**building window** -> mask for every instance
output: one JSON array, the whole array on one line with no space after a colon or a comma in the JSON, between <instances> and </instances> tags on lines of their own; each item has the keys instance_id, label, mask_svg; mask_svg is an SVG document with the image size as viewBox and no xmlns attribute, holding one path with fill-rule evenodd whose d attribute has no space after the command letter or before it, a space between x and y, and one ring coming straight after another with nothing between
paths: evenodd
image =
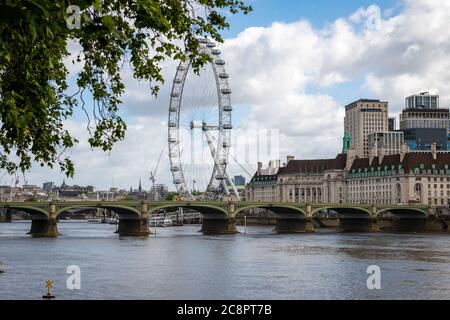
<instances>
[{"instance_id":1,"label":"building window","mask_svg":"<svg viewBox=\"0 0 450 320\"><path fill-rule=\"evenodd\" d=\"M422 202L422 184L418 183L417 182L414 188L415 194L416 199L415 200L419 202Z\"/></svg>"},{"instance_id":2,"label":"building window","mask_svg":"<svg viewBox=\"0 0 450 320\"><path fill-rule=\"evenodd\" d=\"M396 186L396 200L398 204L402 202L401 199L401 186L402 185L398 184Z\"/></svg>"}]
</instances>

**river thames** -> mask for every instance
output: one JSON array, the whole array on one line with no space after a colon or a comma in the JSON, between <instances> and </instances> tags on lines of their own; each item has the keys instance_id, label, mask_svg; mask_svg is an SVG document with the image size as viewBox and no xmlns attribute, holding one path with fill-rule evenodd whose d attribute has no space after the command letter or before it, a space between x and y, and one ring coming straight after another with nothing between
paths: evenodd
<instances>
[{"instance_id":1,"label":"river thames","mask_svg":"<svg viewBox=\"0 0 450 320\"><path fill-rule=\"evenodd\" d=\"M26 233L30 227L30 222L0 223L0 260L4 265L5 273L0 274L0 299L39 299L46 293L45 280L53 280L53 292L58 299L293 299L450 299L450 234L398 234L388 233L366 234L345 234L322 230L314 234L280 235L272 233L272 227L247 227L247 233L230 236L206 236L199 233L200 226L192 225L157 229L157 233L146 239L120 238L114 233L115 225L68 221L59 223L59 231L64 235L54 239L30 238ZM67 275L66 270L69 265L78 265L81 270L81 290L69 290L66 286ZM369 290L365 284L369 276L366 272L369 265L378 265L381 269L381 290Z\"/></svg>"}]
</instances>

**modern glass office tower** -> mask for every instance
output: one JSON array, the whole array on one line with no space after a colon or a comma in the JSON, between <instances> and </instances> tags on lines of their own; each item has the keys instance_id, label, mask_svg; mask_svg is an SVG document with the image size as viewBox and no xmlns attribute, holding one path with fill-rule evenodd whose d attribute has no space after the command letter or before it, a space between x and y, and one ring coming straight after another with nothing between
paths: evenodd
<instances>
[{"instance_id":1,"label":"modern glass office tower","mask_svg":"<svg viewBox=\"0 0 450 320\"><path fill-rule=\"evenodd\" d=\"M368 137L369 145L374 148L375 148L376 152L376 156L381 156L381 150L384 149L384 155L400 154L401 150L401 147L404 142L404 133L400 131L390 131L386 132L381 132L370 134Z\"/></svg>"},{"instance_id":2,"label":"modern glass office tower","mask_svg":"<svg viewBox=\"0 0 450 320\"><path fill-rule=\"evenodd\" d=\"M400 116L400 130L405 133L405 141L412 150L429 150L431 144L435 142L440 150L450 150L450 113L448 108L439 108L439 96L426 93L418 95L413 95L406 98L406 103L405 108Z\"/></svg>"},{"instance_id":3,"label":"modern glass office tower","mask_svg":"<svg viewBox=\"0 0 450 320\"><path fill-rule=\"evenodd\" d=\"M449 109L405 109L400 116L400 129L428 128L441 129L446 129L450 132L450 116Z\"/></svg>"},{"instance_id":4,"label":"modern glass office tower","mask_svg":"<svg viewBox=\"0 0 450 320\"><path fill-rule=\"evenodd\" d=\"M406 98L406 100L405 104L407 109L438 109L439 107L439 96L437 95L431 95L427 92L425 92L417 95L413 95Z\"/></svg>"},{"instance_id":5,"label":"modern glass office tower","mask_svg":"<svg viewBox=\"0 0 450 320\"><path fill-rule=\"evenodd\" d=\"M431 150L432 145L435 143L438 151L448 151L448 138L446 129L430 128L414 128L412 129L405 129L403 130L405 142L412 151L417 150Z\"/></svg>"},{"instance_id":6,"label":"modern glass office tower","mask_svg":"<svg viewBox=\"0 0 450 320\"><path fill-rule=\"evenodd\" d=\"M236 175L235 177L234 175L234 182L235 186L245 186L246 182L246 180L244 176L240 175Z\"/></svg>"}]
</instances>

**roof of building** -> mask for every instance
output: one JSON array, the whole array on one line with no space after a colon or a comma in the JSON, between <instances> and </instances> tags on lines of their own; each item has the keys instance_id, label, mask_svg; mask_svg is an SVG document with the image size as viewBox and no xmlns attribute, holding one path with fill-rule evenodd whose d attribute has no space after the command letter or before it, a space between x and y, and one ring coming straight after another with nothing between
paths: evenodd
<instances>
[{"instance_id":1,"label":"roof of building","mask_svg":"<svg viewBox=\"0 0 450 320\"><path fill-rule=\"evenodd\" d=\"M323 173L328 170L336 170L338 169L342 170L345 168L347 156L346 154L340 154L334 159L307 160L291 160L286 166L279 169L277 175L282 175L309 174L318 174Z\"/></svg>"},{"instance_id":2,"label":"roof of building","mask_svg":"<svg viewBox=\"0 0 450 320\"><path fill-rule=\"evenodd\" d=\"M358 103L379 103L386 104L389 102L382 101L378 99L359 99L345 106L345 109L347 109L355 107Z\"/></svg>"},{"instance_id":3,"label":"roof of building","mask_svg":"<svg viewBox=\"0 0 450 320\"><path fill-rule=\"evenodd\" d=\"M437 113L449 113L450 111L448 108L406 108L401 112L405 113L412 112L416 112Z\"/></svg>"},{"instance_id":4,"label":"roof of building","mask_svg":"<svg viewBox=\"0 0 450 320\"><path fill-rule=\"evenodd\" d=\"M406 154L402 163L400 160L400 154L392 155L388 155L384 157L380 164L380 157L375 157L370 165L369 158L363 158L355 159L351 168L351 171L361 169L372 168L397 166L401 164L405 172L409 172L417 168L423 167L423 169L433 169L433 164L435 169L445 169L445 165L450 166L450 153L438 153L435 161L431 152L416 152L418 153L412 152Z\"/></svg>"},{"instance_id":5,"label":"roof of building","mask_svg":"<svg viewBox=\"0 0 450 320\"><path fill-rule=\"evenodd\" d=\"M424 169L432 169L433 164L436 169L445 169L445 165L450 166L450 153L438 153L436 158L438 159L434 160L431 152L425 153L408 153L405 157L403 162L403 166L406 172L410 172L409 171L419 167L422 165L424 166Z\"/></svg>"},{"instance_id":6,"label":"roof of building","mask_svg":"<svg viewBox=\"0 0 450 320\"><path fill-rule=\"evenodd\" d=\"M384 156L384 157L381 163L380 162L380 157L375 157L373 160L372 164L370 164L369 158L359 158L355 159L352 165L351 170L358 169L372 168L372 167L376 168L381 166L381 167L394 165L398 165L400 162L400 156L401 155L398 154L394 155L390 155Z\"/></svg>"},{"instance_id":7,"label":"roof of building","mask_svg":"<svg viewBox=\"0 0 450 320\"><path fill-rule=\"evenodd\" d=\"M248 184L251 185L255 183L255 182L264 181L266 182L271 181L277 181L277 176L276 174L270 175L258 175L258 173L255 173L255 174L249 182Z\"/></svg>"}]
</instances>

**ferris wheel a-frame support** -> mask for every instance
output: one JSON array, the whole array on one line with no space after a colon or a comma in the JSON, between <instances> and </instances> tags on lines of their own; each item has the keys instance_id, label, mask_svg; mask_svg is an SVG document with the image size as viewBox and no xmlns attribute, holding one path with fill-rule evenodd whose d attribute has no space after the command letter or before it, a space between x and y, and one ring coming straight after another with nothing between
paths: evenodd
<instances>
[{"instance_id":1,"label":"ferris wheel a-frame support","mask_svg":"<svg viewBox=\"0 0 450 320\"><path fill-rule=\"evenodd\" d=\"M228 186L230 186L237 201L241 201L240 196L234 183L227 173L226 166L219 165L218 161L220 160L216 157L216 152L214 148L211 136L208 131L209 130L207 127L203 127L203 131L207 140L208 146L209 146L212 158L214 159L215 167L216 169L224 172L218 172L219 176L225 177L222 181L222 187L224 188L226 195L230 196L230 192ZM213 173L216 174L216 172Z\"/></svg>"}]
</instances>

